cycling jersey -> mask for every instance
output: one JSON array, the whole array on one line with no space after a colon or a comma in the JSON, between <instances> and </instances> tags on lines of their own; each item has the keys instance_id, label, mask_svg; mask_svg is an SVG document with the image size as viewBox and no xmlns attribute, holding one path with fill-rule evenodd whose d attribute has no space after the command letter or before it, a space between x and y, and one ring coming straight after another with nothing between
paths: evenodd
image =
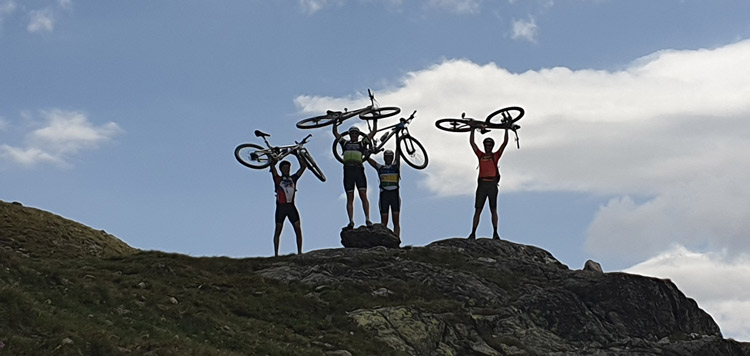
<instances>
[{"instance_id":1,"label":"cycling jersey","mask_svg":"<svg viewBox=\"0 0 750 356\"><path fill-rule=\"evenodd\" d=\"M278 204L289 203L294 203L295 194L296 190L296 183L299 177L296 173L290 176L276 175L274 178L275 189L277 198L276 200Z\"/></svg>"},{"instance_id":2,"label":"cycling jersey","mask_svg":"<svg viewBox=\"0 0 750 356\"><path fill-rule=\"evenodd\" d=\"M362 166L367 148L364 140L360 140L356 142L354 142L347 140L345 140L341 143L343 151L343 156L344 164L350 166Z\"/></svg>"},{"instance_id":3,"label":"cycling jersey","mask_svg":"<svg viewBox=\"0 0 750 356\"><path fill-rule=\"evenodd\" d=\"M500 175L497 165L501 155L500 151L493 153L485 153L478 149L476 149L475 152L479 160L479 181L499 181Z\"/></svg>"},{"instance_id":4,"label":"cycling jersey","mask_svg":"<svg viewBox=\"0 0 750 356\"><path fill-rule=\"evenodd\" d=\"M390 164L392 165L383 165L378 167L377 170L379 175L380 183L380 187L381 191L386 191L395 190L399 188L399 167L396 165Z\"/></svg>"}]
</instances>

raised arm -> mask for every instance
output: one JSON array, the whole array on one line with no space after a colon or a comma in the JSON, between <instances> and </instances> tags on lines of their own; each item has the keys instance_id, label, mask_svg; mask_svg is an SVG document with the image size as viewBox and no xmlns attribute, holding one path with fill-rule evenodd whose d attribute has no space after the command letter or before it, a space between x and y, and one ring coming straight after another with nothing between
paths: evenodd
<instances>
[{"instance_id":1,"label":"raised arm","mask_svg":"<svg viewBox=\"0 0 750 356\"><path fill-rule=\"evenodd\" d=\"M300 167L296 173L296 174L299 178L303 174L307 167L307 165L306 160L301 159L298 153L295 153L295 157L297 158L298 163Z\"/></svg>"},{"instance_id":2,"label":"raised arm","mask_svg":"<svg viewBox=\"0 0 750 356\"><path fill-rule=\"evenodd\" d=\"M377 163L373 158L369 157L368 156L367 161L372 167L376 169L376 170L380 168L380 164Z\"/></svg>"},{"instance_id":3,"label":"raised arm","mask_svg":"<svg viewBox=\"0 0 750 356\"><path fill-rule=\"evenodd\" d=\"M480 151L479 150L475 142L475 135L476 127L472 128L470 132L470 136L469 141L472 148L474 152Z\"/></svg>"},{"instance_id":4,"label":"raised arm","mask_svg":"<svg viewBox=\"0 0 750 356\"><path fill-rule=\"evenodd\" d=\"M270 167L270 171L273 177L275 178L279 176L279 173L276 167L276 162L274 161L272 161Z\"/></svg>"},{"instance_id":5,"label":"raised arm","mask_svg":"<svg viewBox=\"0 0 750 356\"><path fill-rule=\"evenodd\" d=\"M334 135L337 141L341 139L342 135L343 134L339 133L338 128L341 122L338 120L336 120L333 125L332 128L333 135Z\"/></svg>"},{"instance_id":6,"label":"raised arm","mask_svg":"<svg viewBox=\"0 0 750 356\"><path fill-rule=\"evenodd\" d=\"M503 153L506 147L509 140L509 130L507 129L506 128L504 136L504 140L497 152L497 153L499 157L502 156Z\"/></svg>"}]
</instances>

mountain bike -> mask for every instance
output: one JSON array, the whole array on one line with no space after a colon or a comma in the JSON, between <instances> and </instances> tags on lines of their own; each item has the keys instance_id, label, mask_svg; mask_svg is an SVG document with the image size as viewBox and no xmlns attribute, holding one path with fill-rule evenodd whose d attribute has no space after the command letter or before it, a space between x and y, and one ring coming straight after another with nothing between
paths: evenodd
<instances>
[{"instance_id":1,"label":"mountain bike","mask_svg":"<svg viewBox=\"0 0 750 356\"><path fill-rule=\"evenodd\" d=\"M420 142L409 133L408 126L413 119L417 111L416 110L407 118L400 118L399 123L379 129L375 132L388 131L383 134L380 139L374 138L369 150L371 154L383 151L385 145L392 137L396 137L396 141L398 146L398 151L402 159L410 166L419 170L426 168L428 164L428 156L426 150ZM342 142L346 139L342 138L334 140L332 149L335 157L339 162L343 163L343 149Z\"/></svg>"},{"instance_id":2,"label":"mountain bike","mask_svg":"<svg viewBox=\"0 0 750 356\"><path fill-rule=\"evenodd\" d=\"M350 111L346 108L342 111L334 111L328 110L325 115L316 116L304 119L296 123L296 127L300 129L309 129L322 127L330 125L337 121L341 122L355 116L359 116L361 119L370 120L389 117L400 113L401 109L397 107L380 107L375 99L374 95L370 89L368 89L368 95L372 104L362 108Z\"/></svg>"},{"instance_id":3,"label":"mountain bike","mask_svg":"<svg viewBox=\"0 0 750 356\"><path fill-rule=\"evenodd\" d=\"M272 146L267 139L271 135L255 129L255 136L260 137L264 140L267 148L251 143L243 143L236 147L234 153L237 160L244 166L254 169L263 169L281 160L291 154L296 154L299 159L305 163L308 169L322 182L326 182L326 176L316 163L312 156L304 146L312 135L308 134L303 140L292 145L280 146Z\"/></svg>"},{"instance_id":4,"label":"mountain bike","mask_svg":"<svg viewBox=\"0 0 750 356\"><path fill-rule=\"evenodd\" d=\"M462 113L461 118L448 118L440 119L435 122L436 127L442 130L453 132L468 132L475 128L479 128L481 133L489 132L490 129L505 129L513 131L516 137L517 146L520 150L520 143L517 131L521 127L515 123L524 116L525 112L521 107L514 106L497 110L488 115L486 119L483 121L465 117L465 113Z\"/></svg>"}]
</instances>

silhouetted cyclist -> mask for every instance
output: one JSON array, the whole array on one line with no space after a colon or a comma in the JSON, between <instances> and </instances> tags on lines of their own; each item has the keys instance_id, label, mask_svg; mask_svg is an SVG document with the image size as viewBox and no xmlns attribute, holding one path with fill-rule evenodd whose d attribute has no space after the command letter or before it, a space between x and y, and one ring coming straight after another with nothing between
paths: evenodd
<instances>
[{"instance_id":1,"label":"silhouetted cyclist","mask_svg":"<svg viewBox=\"0 0 750 356\"><path fill-rule=\"evenodd\" d=\"M400 237L400 206L401 201L399 191L400 167L400 159L399 155L391 150L384 151L384 165L377 163L373 158L368 158L368 162L377 170L379 177L379 185L380 189L379 202L379 208L381 216L381 224L387 227L389 218L389 211L391 211L393 216L393 232Z\"/></svg>"},{"instance_id":2,"label":"silhouetted cyclist","mask_svg":"<svg viewBox=\"0 0 750 356\"><path fill-rule=\"evenodd\" d=\"M274 237L274 248L275 256L279 255L280 236L283 228L283 223L286 218L292 223L296 236L297 250L298 254L302 254L302 233L299 213L295 204L295 198L297 189L297 181L304 172L306 168L306 164L297 157L300 167L295 174L290 175L291 167L291 163L287 160L279 162L279 168L281 174L277 171L275 162L271 166L270 170L273 178L276 194L275 228Z\"/></svg>"},{"instance_id":3,"label":"silhouetted cyclist","mask_svg":"<svg viewBox=\"0 0 750 356\"><path fill-rule=\"evenodd\" d=\"M366 225L371 226L369 210L369 203L367 195L367 182L363 163L367 156L369 143L375 132L374 130L369 137L363 135L357 127L353 126L344 134L338 133L338 127L340 123L336 122L333 126L333 133L337 140L341 142L343 153L344 166L343 181L347 199L347 212L349 219L349 224L345 227L349 229L354 227L354 210L353 206L355 185L358 191L366 219ZM343 135L348 135L348 139L341 140ZM363 136L362 140L359 136Z\"/></svg>"},{"instance_id":4,"label":"silhouetted cyclist","mask_svg":"<svg viewBox=\"0 0 750 356\"><path fill-rule=\"evenodd\" d=\"M492 216L493 232L493 239L499 239L498 226L497 199L500 176L498 165L499 161L508 142L508 130L505 130L504 141L497 151L493 152L494 140L488 137L483 140L483 145L484 151L480 150L475 143L475 135L476 127L470 132L470 144L479 161L479 169L478 184L476 192L475 205L475 211L473 221L472 231L468 238L472 240L476 238L476 232L484 205L486 200L489 200L489 204Z\"/></svg>"}]
</instances>

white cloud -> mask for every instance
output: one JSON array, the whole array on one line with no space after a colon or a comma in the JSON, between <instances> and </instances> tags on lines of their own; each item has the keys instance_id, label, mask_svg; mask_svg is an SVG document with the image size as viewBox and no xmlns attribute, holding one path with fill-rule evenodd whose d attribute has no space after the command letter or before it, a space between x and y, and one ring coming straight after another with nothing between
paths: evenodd
<instances>
[{"instance_id":1,"label":"white cloud","mask_svg":"<svg viewBox=\"0 0 750 356\"><path fill-rule=\"evenodd\" d=\"M66 10L70 10L72 7L72 0L57 0L57 3L60 8Z\"/></svg>"},{"instance_id":2,"label":"white cloud","mask_svg":"<svg viewBox=\"0 0 750 356\"><path fill-rule=\"evenodd\" d=\"M90 150L98 148L100 144L109 141L115 136L123 132L116 123L110 122L104 125L96 126L89 121L85 114L73 111L51 110L42 112L43 121L42 126L26 134L24 147L19 147L3 144L0 148L0 157L28 166L43 163L49 163L66 164L68 158L85 150Z\"/></svg>"},{"instance_id":3,"label":"white cloud","mask_svg":"<svg viewBox=\"0 0 750 356\"><path fill-rule=\"evenodd\" d=\"M458 14L475 14L479 12L481 0L425 0L425 6L431 8L436 8ZM343 6L347 4L348 0L299 0L299 6L304 13L313 14L333 6ZM378 0L390 11L400 11L405 2L402 0ZM358 3L372 2L368 0L359 0Z\"/></svg>"},{"instance_id":4,"label":"white cloud","mask_svg":"<svg viewBox=\"0 0 750 356\"><path fill-rule=\"evenodd\" d=\"M0 26L2 26L4 19L15 11L16 7L15 3L12 1L6 1L1 3L0 4Z\"/></svg>"},{"instance_id":5,"label":"white cloud","mask_svg":"<svg viewBox=\"0 0 750 356\"><path fill-rule=\"evenodd\" d=\"M527 20L514 20L512 26L512 33L511 38L519 40L525 40L531 42L536 42L538 27L532 17Z\"/></svg>"},{"instance_id":6,"label":"white cloud","mask_svg":"<svg viewBox=\"0 0 750 356\"><path fill-rule=\"evenodd\" d=\"M750 289L746 287L750 284L750 255L732 256L724 252L706 253L695 253L681 246L675 246L670 250L647 261L627 269L626 272L671 279L679 288L684 293L698 302L701 308L708 312L720 326L725 337L729 337L739 340L750 340Z\"/></svg>"},{"instance_id":7,"label":"white cloud","mask_svg":"<svg viewBox=\"0 0 750 356\"><path fill-rule=\"evenodd\" d=\"M38 10L33 10L29 12L30 20L28 25L27 30L32 33L43 32L51 32L54 30L55 20L55 15L52 8L45 8Z\"/></svg>"},{"instance_id":8,"label":"white cloud","mask_svg":"<svg viewBox=\"0 0 750 356\"><path fill-rule=\"evenodd\" d=\"M340 6L344 4L346 0L299 0L300 8L301 6L302 11L309 14L313 14L321 10L326 7L335 5Z\"/></svg>"},{"instance_id":9,"label":"white cloud","mask_svg":"<svg viewBox=\"0 0 750 356\"><path fill-rule=\"evenodd\" d=\"M629 67L619 71L575 70L559 67L514 74L492 63L479 65L466 60L450 60L407 75L397 88L377 90L378 99L383 106L398 105L406 112L419 110L410 132L424 144L430 155L430 165L424 172L423 187L439 195L473 195L477 164L468 145L468 135L435 130L434 121L444 117L458 117L463 113L481 119L498 108L517 105L526 108L526 117L520 121L521 150L516 150L512 141L501 161L502 191L573 191L614 198L599 210L589 229L586 246L593 257L621 265L631 265L662 251L675 242L690 248L727 249L737 252L750 252L750 239L744 238L750 230L750 208L746 203L750 198L750 149L750 73L745 68L750 62L750 39L711 50L662 51L636 61ZM301 97L296 101L303 111L315 112L344 107L356 108L367 104L366 95L346 98ZM499 132L493 132L496 141L503 139Z\"/></svg>"},{"instance_id":10,"label":"white cloud","mask_svg":"<svg viewBox=\"0 0 750 356\"><path fill-rule=\"evenodd\" d=\"M437 8L444 9L457 14L474 14L479 12L480 8L480 0L428 0L427 5L431 7Z\"/></svg>"}]
</instances>

